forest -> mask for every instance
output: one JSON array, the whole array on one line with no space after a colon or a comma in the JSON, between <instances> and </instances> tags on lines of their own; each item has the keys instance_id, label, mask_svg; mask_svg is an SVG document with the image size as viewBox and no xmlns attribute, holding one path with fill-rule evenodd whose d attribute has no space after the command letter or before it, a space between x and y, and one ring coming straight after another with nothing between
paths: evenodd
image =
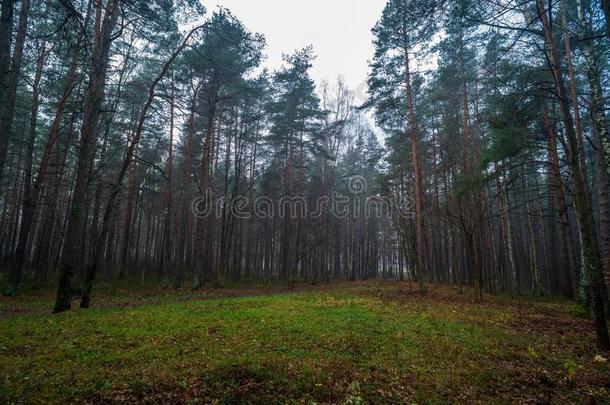
<instances>
[{"instance_id":1,"label":"forest","mask_svg":"<svg viewBox=\"0 0 610 405\"><path fill-rule=\"evenodd\" d=\"M0 315L0 403L606 403L610 397L609 337L610 299L610 0L387 0L370 31L373 48L364 90L350 87L342 76L317 81L311 73L318 60L314 45L284 50L282 66L269 68L266 33L251 30L233 10L202 0L0 0Z\"/></svg>"}]
</instances>

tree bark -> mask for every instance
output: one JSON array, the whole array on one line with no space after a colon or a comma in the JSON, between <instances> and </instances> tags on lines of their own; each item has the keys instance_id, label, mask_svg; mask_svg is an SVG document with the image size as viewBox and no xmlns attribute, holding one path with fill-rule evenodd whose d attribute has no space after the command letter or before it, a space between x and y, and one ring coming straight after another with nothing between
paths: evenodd
<instances>
[{"instance_id":1,"label":"tree bark","mask_svg":"<svg viewBox=\"0 0 610 405\"><path fill-rule=\"evenodd\" d=\"M167 178L166 187L165 215L163 253L163 260L162 264L164 277L168 277L172 267L172 249L171 232L172 226L173 176L173 153L174 131L175 86L174 81L174 77L172 74L170 98L170 126L168 144L168 156L166 164L166 174ZM174 279L174 286L179 288L181 281L181 276L177 272Z\"/></svg>"},{"instance_id":2,"label":"tree bark","mask_svg":"<svg viewBox=\"0 0 610 405\"><path fill-rule=\"evenodd\" d=\"M192 201L191 181L193 160L193 139L195 132L195 124L196 110L198 103L198 98L202 83L200 81L193 89L187 128L185 153L183 169L183 174L184 200L182 218L182 230L180 234L180 246L179 250L180 260L180 265L191 270L192 262L192 209L191 205Z\"/></svg>"},{"instance_id":3,"label":"tree bark","mask_svg":"<svg viewBox=\"0 0 610 405\"><path fill-rule=\"evenodd\" d=\"M9 74L10 62L10 54L12 38L14 6L14 0L2 0L1 6L0 25L0 106L4 105L4 99L7 92L7 79Z\"/></svg>"},{"instance_id":4,"label":"tree bark","mask_svg":"<svg viewBox=\"0 0 610 405\"><path fill-rule=\"evenodd\" d=\"M137 195L136 196L137 186L137 169L135 161L131 160L128 170L128 182L127 195L123 220L122 232L123 234L119 262L119 279L122 279L126 275L129 262L129 253L131 245L131 238L132 220L135 208ZM126 151L126 157L129 152L129 144ZM137 151L137 146L134 152L135 154Z\"/></svg>"},{"instance_id":5,"label":"tree bark","mask_svg":"<svg viewBox=\"0 0 610 405\"><path fill-rule=\"evenodd\" d=\"M409 63L408 42L404 48L405 76L405 86L407 101L408 127L411 143L412 156L414 171L414 186L416 225L416 247L417 251L416 264L416 271L420 292L423 293L426 291L427 275L425 257L425 224L423 214L423 198L422 171L420 166L418 142L417 126L411 82L411 75ZM405 39L408 34L405 31Z\"/></svg>"},{"instance_id":6,"label":"tree bark","mask_svg":"<svg viewBox=\"0 0 610 405\"><path fill-rule=\"evenodd\" d=\"M78 266L82 265L84 260L81 250L85 218L83 209L85 205L89 172L94 155L97 138L97 128L105 93L106 74L108 67L113 32L117 22L119 13L121 0L109 0L105 8L105 12L102 21L102 1L98 2L95 20L93 54L87 93L84 103L81 133L75 182L64 241L64 248L60 266L60 279L53 313L63 312L71 308L72 284L75 271Z\"/></svg>"},{"instance_id":7,"label":"tree bark","mask_svg":"<svg viewBox=\"0 0 610 405\"><path fill-rule=\"evenodd\" d=\"M599 65L599 57L593 45L589 40L585 40L582 45L587 65L587 76L592 95L591 100L591 113L594 125L594 135L596 139L597 149L593 152L600 158L597 165L600 170L598 177L599 184L597 188L599 196L600 224L602 260L606 276L610 271L610 203L608 195L610 188L609 180L610 176L610 141L605 111L604 96L601 84L601 73ZM581 36L588 36L590 31L590 25L585 19L584 6L582 0L577 0L577 5ZM605 7L610 7L609 1L605 0Z\"/></svg>"},{"instance_id":8,"label":"tree bark","mask_svg":"<svg viewBox=\"0 0 610 405\"><path fill-rule=\"evenodd\" d=\"M463 169L467 179L466 202L465 206L460 206L466 211L461 213L465 234L468 246L469 261L472 266L474 278L476 300L482 300L483 292L483 285L481 264L481 260L476 242L477 236L477 232L480 228L476 222L480 220L475 218L475 215L479 215L479 205L475 203L475 194L471 159L475 153L469 153L469 147L471 142L470 135L470 117L469 112L468 89L466 77L464 54L463 34L460 31L459 40L459 60L461 81L463 120L463 140L462 149Z\"/></svg>"},{"instance_id":9,"label":"tree bark","mask_svg":"<svg viewBox=\"0 0 610 405\"><path fill-rule=\"evenodd\" d=\"M560 216L561 225L560 230L560 246L566 256L566 263L569 292L570 297L575 297L578 289L578 278L576 258L576 254L574 250L574 238L570 224L564 186L561 178L559 157L557 147L557 135L555 129L551 123L545 106L544 117L544 124L547 131L549 142L549 170L552 180L552 184L553 196L556 201Z\"/></svg>"},{"instance_id":10,"label":"tree bark","mask_svg":"<svg viewBox=\"0 0 610 405\"><path fill-rule=\"evenodd\" d=\"M27 32L30 4L29 0L21 0L18 26L14 49L11 64L11 68L6 78L5 96L1 98L2 104L0 104L0 180L3 176L3 173L11 130L15 116L17 86L20 79L22 59ZM4 52L1 48L0 51Z\"/></svg>"}]
</instances>

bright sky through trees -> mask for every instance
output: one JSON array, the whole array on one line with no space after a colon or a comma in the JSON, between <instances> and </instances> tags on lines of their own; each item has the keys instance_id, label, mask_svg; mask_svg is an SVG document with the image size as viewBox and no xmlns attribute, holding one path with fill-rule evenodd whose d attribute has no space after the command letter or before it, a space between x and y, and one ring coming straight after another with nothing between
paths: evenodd
<instances>
[{"instance_id":1,"label":"bright sky through trees","mask_svg":"<svg viewBox=\"0 0 610 405\"><path fill-rule=\"evenodd\" d=\"M265 65L273 69L281 65L283 53L290 53L309 44L313 45L317 58L311 72L313 78L318 82L323 79L333 81L338 74L343 75L348 86L357 90L365 83L368 70L367 60L371 58L373 50L371 29L377 21L386 2L382 0L313 0L307 1L287 0L217 0L215 4L229 9L236 15L253 31L264 33L268 43L266 50L267 58ZM206 4L211 12L213 8L211 4Z\"/></svg>"}]
</instances>

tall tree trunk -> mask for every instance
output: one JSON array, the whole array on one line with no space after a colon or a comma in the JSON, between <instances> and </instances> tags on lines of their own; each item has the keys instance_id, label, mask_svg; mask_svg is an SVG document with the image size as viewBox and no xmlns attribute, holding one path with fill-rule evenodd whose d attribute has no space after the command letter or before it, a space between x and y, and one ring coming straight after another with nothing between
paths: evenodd
<instances>
[{"instance_id":1,"label":"tall tree trunk","mask_svg":"<svg viewBox=\"0 0 610 405\"><path fill-rule=\"evenodd\" d=\"M180 246L179 250L180 258L180 265L191 270L192 262L192 200L191 182L193 159L193 139L195 132L195 121L198 98L202 83L200 81L193 89L187 128L186 139L186 146L183 169L183 174L184 200L182 218L182 229L180 233Z\"/></svg>"},{"instance_id":2,"label":"tall tree trunk","mask_svg":"<svg viewBox=\"0 0 610 405\"><path fill-rule=\"evenodd\" d=\"M595 190L597 194L598 202L600 244L602 256L602 262L604 269L604 278L609 281L610 263L610 183L607 170L608 163L605 160L601 150L601 140L598 132L594 127L593 132L593 143L595 144L594 159L597 186ZM605 298L610 306L607 291ZM593 115L596 112L592 111Z\"/></svg>"},{"instance_id":3,"label":"tall tree trunk","mask_svg":"<svg viewBox=\"0 0 610 405\"><path fill-rule=\"evenodd\" d=\"M560 60L554 42L552 27L547 17L545 5L543 0L537 0L540 18L544 27L545 36L550 55L550 65L554 78L561 112L567 136L568 151L568 161L574 186L574 203L579 224L583 265L583 272L589 280L590 285L592 306L598 345L601 349L606 350L610 349L610 342L605 313L605 302L604 298L606 290L601 259L588 187L585 169L581 163L584 159L584 150L573 125L573 121L568 104L568 98L562 74Z\"/></svg>"},{"instance_id":4,"label":"tall tree trunk","mask_svg":"<svg viewBox=\"0 0 610 405\"><path fill-rule=\"evenodd\" d=\"M524 182L524 187L526 195L526 205L525 203L527 229L528 235L527 239L528 245L529 267L531 282L531 292L535 295L540 294L540 271L538 263L538 254L536 242L537 238L534 228L532 217L534 213L530 203L531 197L530 185L526 175L523 176Z\"/></svg>"},{"instance_id":5,"label":"tall tree trunk","mask_svg":"<svg viewBox=\"0 0 610 405\"><path fill-rule=\"evenodd\" d=\"M170 101L170 126L168 144L168 156L166 164L166 173L167 177L166 188L165 214L163 256L163 269L164 277L168 277L172 267L172 251L171 232L172 226L173 176L173 153L174 131L174 119L175 97L175 90L174 77L172 74ZM181 282L181 277L179 272L175 274L174 285L179 288Z\"/></svg>"},{"instance_id":6,"label":"tall tree trunk","mask_svg":"<svg viewBox=\"0 0 610 405\"><path fill-rule=\"evenodd\" d=\"M464 217L463 223L468 246L469 261L473 271L475 288L475 295L477 300L481 300L483 293L483 286L482 273L479 252L476 241L478 232L481 228L476 222L475 215L480 215L479 210L480 206L475 206L475 194L473 178L471 156L473 155L469 150L471 141L470 136L470 122L468 92L464 56L463 34L460 31L459 40L459 58L462 96L463 128L463 141L462 149L463 169L467 179L466 204L461 206L465 212L460 213Z\"/></svg>"},{"instance_id":7,"label":"tall tree trunk","mask_svg":"<svg viewBox=\"0 0 610 405\"><path fill-rule=\"evenodd\" d=\"M89 179L89 172L94 155L97 138L97 128L105 93L106 74L108 67L113 32L117 22L119 13L121 0L109 0L105 8L105 12L102 21L102 1L98 2L95 20L93 54L87 93L84 101L80 143L78 153L75 182L64 241L64 248L60 268L60 279L55 303L54 314L71 309L72 287L73 279L76 268L84 263L81 249L85 219L83 209L85 205L87 186Z\"/></svg>"},{"instance_id":8,"label":"tall tree trunk","mask_svg":"<svg viewBox=\"0 0 610 405\"><path fill-rule=\"evenodd\" d=\"M568 73L568 80L570 96L574 113L574 126L578 156L583 178L587 182L587 175L586 162L584 148L584 139L580 109L578 98L577 84L572 59L572 54L569 34L567 26L567 19L565 9L565 0L561 0L562 29L565 48L565 57ZM565 100L566 105L567 107L567 100ZM560 69L560 65L556 66Z\"/></svg>"},{"instance_id":9,"label":"tall tree trunk","mask_svg":"<svg viewBox=\"0 0 610 405\"><path fill-rule=\"evenodd\" d=\"M510 275L511 295L514 299L515 295L520 295L519 286L519 277L517 265L516 251L515 247L513 227L513 220L510 197L506 183L508 183L507 174L504 175L505 183L503 194L505 199L506 213L507 232L506 239L508 248L510 268Z\"/></svg>"},{"instance_id":10,"label":"tall tree trunk","mask_svg":"<svg viewBox=\"0 0 610 405\"><path fill-rule=\"evenodd\" d=\"M21 72L22 59L27 32L30 4L29 0L21 0L18 26L12 58L10 71L6 78L5 96L1 98L2 104L0 104L0 180L3 176L3 173L11 130L15 116L17 88ZM0 63L5 63L1 60Z\"/></svg>"},{"instance_id":11,"label":"tall tree trunk","mask_svg":"<svg viewBox=\"0 0 610 405\"><path fill-rule=\"evenodd\" d=\"M570 224L565 191L561 177L559 159L557 145L557 134L550 121L548 111L545 106L544 117L544 124L547 131L549 142L549 172L553 181L553 196L556 201L560 216L561 225L560 230L560 246L566 256L566 262L568 285L571 297L575 297L578 289L578 278L574 238Z\"/></svg>"},{"instance_id":12,"label":"tall tree trunk","mask_svg":"<svg viewBox=\"0 0 610 405\"><path fill-rule=\"evenodd\" d=\"M412 157L414 170L414 186L416 226L416 272L418 280L420 292L423 293L426 291L427 275L425 257L426 257L425 246L425 226L423 212L423 196L422 173L420 165L418 142L417 124L412 91L410 66L409 65L409 46L407 43L404 48L405 76L405 87L407 99L408 126L411 142ZM407 38L407 33L403 31L403 35Z\"/></svg>"},{"instance_id":13,"label":"tall tree trunk","mask_svg":"<svg viewBox=\"0 0 610 405\"><path fill-rule=\"evenodd\" d=\"M587 64L587 76L592 95L591 100L591 110L597 147L595 154L600 156L597 166L601 170L605 169L605 173L599 172L597 189L599 194L601 246L604 270L607 275L610 271L610 214L608 196L610 184L608 182L610 178L610 140L605 112L604 96L601 84L601 73L598 55L595 48L589 40L584 40L582 46ZM581 36L586 37L591 32L590 23L585 20L585 7L582 0L577 0L577 4ZM605 0L605 7L610 7L609 2Z\"/></svg>"},{"instance_id":14,"label":"tall tree trunk","mask_svg":"<svg viewBox=\"0 0 610 405\"><path fill-rule=\"evenodd\" d=\"M126 201L122 227L123 235L119 260L119 279L122 279L127 273L129 262L129 253L131 245L131 232L137 195L137 169L136 162L132 160L129 166L128 173L128 184ZM126 149L126 156L129 152Z\"/></svg>"},{"instance_id":15,"label":"tall tree trunk","mask_svg":"<svg viewBox=\"0 0 610 405\"><path fill-rule=\"evenodd\" d=\"M4 99L7 93L8 78L10 66L10 55L12 38L14 6L14 0L2 0L1 6L0 25L0 106L4 105Z\"/></svg>"},{"instance_id":16,"label":"tall tree trunk","mask_svg":"<svg viewBox=\"0 0 610 405\"><path fill-rule=\"evenodd\" d=\"M22 205L22 218L17 247L11 269L6 295L13 296L16 294L17 288L21 280L30 227L32 222L34 206L37 202L33 197L31 190L32 182L32 171L34 147L36 135L36 124L39 105L39 93L43 67L48 53L46 42L42 42L39 46L35 72L32 87L32 105L30 115L30 124L26 149L26 154L24 162L24 187Z\"/></svg>"},{"instance_id":17,"label":"tall tree trunk","mask_svg":"<svg viewBox=\"0 0 610 405\"><path fill-rule=\"evenodd\" d=\"M213 146L219 87L215 85L208 97L207 124L203 148L202 163L202 182L200 192L204 205L208 208L213 205L212 185L210 179L210 173L212 169ZM203 278L211 274L213 265L211 240L212 240L213 208L207 215L198 215L196 240L195 259L198 267L193 282L193 289L199 289L203 283Z\"/></svg>"}]
</instances>

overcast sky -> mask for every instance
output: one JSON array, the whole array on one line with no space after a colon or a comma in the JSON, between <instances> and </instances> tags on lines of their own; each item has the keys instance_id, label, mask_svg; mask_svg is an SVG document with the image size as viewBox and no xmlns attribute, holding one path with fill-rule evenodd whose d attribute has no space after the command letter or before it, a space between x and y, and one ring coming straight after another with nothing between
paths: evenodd
<instances>
[{"instance_id":1,"label":"overcast sky","mask_svg":"<svg viewBox=\"0 0 610 405\"><path fill-rule=\"evenodd\" d=\"M282 53L290 53L295 50L311 44L317 56L311 74L316 82L325 79L332 81L339 75L343 75L348 86L357 91L366 80L368 68L367 60L372 57L373 51L371 29L380 16L386 0L217 0L204 2L211 13L219 5L228 8L252 31L264 34L267 40L267 59L264 65L272 69L282 64Z\"/></svg>"}]
</instances>

